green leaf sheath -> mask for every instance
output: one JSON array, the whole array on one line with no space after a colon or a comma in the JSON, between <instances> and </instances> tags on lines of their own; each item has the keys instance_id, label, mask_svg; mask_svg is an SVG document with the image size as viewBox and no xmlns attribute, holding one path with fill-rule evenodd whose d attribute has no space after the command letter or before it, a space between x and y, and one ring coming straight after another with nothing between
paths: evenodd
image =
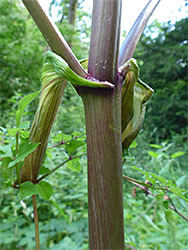
<instances>
[{"instance_id":1,"label":"green leaf sheath","mask_svg":"<svg viewBox=\"0 0 188 250\"><path fill-rule=\"evenodd\" d=\"M29 140L35 143L40 143L36 150L29 155L25 158L23 166L21 170L20 176L21 182L30 181L34 183L36 182L39 170L42 164L46 149L50 133L60 102L62 96L65 88L66 80L61 77L54 71L54 67L53 63L46 63L46 60L42 69L42 78L41 76L42 84L42 90L39 105L34 118L31 129L30 133Z\"/></svg>"},{"instance_id":2,"label":"green leaf sheath","mask_svg":"<svg viewBox=\"0 0 188 250\"><path fill-rule=\"evenodd\" d=\"M90 80L88 75L88 79L83 78L78 75L73 71L71 69L64 59L63 59L55 53L49 51L46 53L46 57L45 59L46 63L45 67L48 67L48 64L53 65L55 73L56 72L61 77L71 82L72 84L82 86L98 88L114 88L114 85L108 82L100 82L93 78L91 79Z\"/></svg>"},{"instance_id":3,"label":"green leaf sheath","mask_svg":"<svg viewBox=\"0 0 188 250\"><path fill-rule=\"evenodd\" d=\"M75 85L91 87L98 88L114 88L114 85L108 82L100 82L94 79L91 80L85 79L79 76L71 70L66 62L59 56L54 53L49 51L46 54L43 66L41 79L42 81L42 93L40 99L39 106L35 115L33 123L31 129L29 140L35 143L40 143L40 145L30 154L25 158L23 167L22 167L20 175L21 182L30 181L34 183L36 182L37 178L45 153L50 133L57 111L64 90L65 84L67 80ZM18 119L17 124L21 120L19 115Z\"/></svg>"},{"instance_id":4,"label":"green leaf sheath","mask_svg":"<svg viewBox=\"0 0 188 250\"><path fill-rule=\"evenodd\" d=\"M125 81L122 87L122 144L123 148L128 148L133 141L137 136L142 126L144 119L146 106L146 102L152 94L153 90L147 85L139 79L139 69L135 59L131 59L125 64L119 68L119 73L125 76Z\"/></svg>"},{"instance_id":5,"label":"green leaf sheath","mask_svg":"<svg viewBox=\"0 0 188 250\"><path fill-rule=\"evenodd\" d=\"M126 127L132 118L133 116L134 111L133 108L134 88L136 82L138 78L139 70L138 66L135 59L130 59L129 61L120 68L119 67L119 72L124 75L126 75L124 83L122 87L122 101L121 105L122 111L122 131L124 131Z\"/></svg>"}]
</instances>

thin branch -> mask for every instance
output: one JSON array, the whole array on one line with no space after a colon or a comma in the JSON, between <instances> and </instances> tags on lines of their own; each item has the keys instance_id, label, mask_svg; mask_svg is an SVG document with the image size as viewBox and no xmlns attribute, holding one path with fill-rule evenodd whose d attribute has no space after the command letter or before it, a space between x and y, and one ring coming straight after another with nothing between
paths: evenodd
<instances>
[{"instance_id":1,"label":"thin branch","mask_svg":"<svg viewBox=\"0 0 188 250\"><path fill-rule=\"evenodd\" d=\"M138 185L139 181L136 180L129 177L123 175L123 179L124 178L129 182L133 184L143 190L145 190L143 191L147 194L149 194L156 198L156 195L154 194L149 190L147 189L146 191L146 187L139 184ZM186 217L178 211L174 205L173 206L169 205L169 208L173 210L178 214L184 219L187 221L188 221L188 218Z\"/></svg>"},{"instance_id":2,"label":"thin branch","mask_svg":"<svg viewBox=\"0 0 188 250\"><path fill-rule=\"evenodd\" d=\"M144 183L133 178L123 175L124 178L129 181L133 183L133 182L139 184L144 185L146 187L151 187L151 185Z\"/></svg>"},{"instance_id":3,"label":"thin branch","mask_svg":"<svg viewBox=\"0 0 188 250\"><path fill-rule=\"evenodd\" d=\"M137 250L138 249L128 244L125 244L125 249Z\"/></svg>"},{"instance_id":4,"label":"thin branch","mask_svg":"<svg viewBox=\"0 0 188 250\"><path fill-rule=\"evenodd\" d=\"M65 144L71 141L72 140L74 140L78 138L81 138L83 136L74 136L76 137L69 139L71 140L63 141L62 141L54 145L48 147L47 149L51 149Z\"/></svg>"},{"instance_id":5,"label":"thin branch","mask_svg":"<svg viewBox=\"0 0 188 250\"><path fill-rule=\"evenodd\" d=\"M53 21L52 21L50 16L43 9L40 4L38 0L22 0L24 4L27 9L46 40L52 50L53 51L57 54L61 56L69 65L72 70L80 76L86 79L87 75L87 74L78 61L59 30Z\"/></svg>"},{"instance_id":6,"label":"thin branch","mask_svg":"<svg viewBox=\"0 0 188 250\"><path fill-rule=\"evenodd\" d=\"M83 156L87 154L84 154L86 153L82 154L72 157L71 156L66 160L53 169L48 173L47 173L38 179L37 182L38 183L45 178L50 175L62 166L66 164L68 162L72 160Z\"/></svg>"}]
</instances>

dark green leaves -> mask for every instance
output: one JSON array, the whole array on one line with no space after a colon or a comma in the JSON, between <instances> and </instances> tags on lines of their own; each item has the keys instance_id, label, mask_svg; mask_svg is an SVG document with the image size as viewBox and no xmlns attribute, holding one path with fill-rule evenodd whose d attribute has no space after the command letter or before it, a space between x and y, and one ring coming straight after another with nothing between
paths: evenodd
<instances>
[{"instance_id":1,"label":"dark green leaves","mask_svg":"<svg viewBox=\"0 0 188 250\"><path fill-rule=\"evenodd\" d=\"M36 185L28 181L25 182L20 184L20 186L19 193L18 193L21 198L38 194L40 194L41 197L47 200L50 198L53 192L53 189L51 185L47 182L43 181Z\"/></svg>"},{"instance_id":2,"label":"dark green leaves","mask_svg":"<svg viewBox=\"0 0 188 250\"><path fill-rule=\"evenodd\" d=\"M83 141L75 140L71 140L69 144L66 146L66 150L68 151L69 156L70 156L80 147L85 144Z\"/></svg>"},{"instance_id":3,"label":"dark green leaves","mask_svg":"<svg viewBox=\"0 0 188 250\"><path fill-rule=\"evenodd\" d=\"M41 182L40 183L36 185L38 192L42 198L47 199L45 200L49 200L49 199L51 196L53 192L53 188L52 187L48 182L43 181Z\"/></svg>"},{"instance_id":4,"label":"dark green leaves","mask_svg":"<svg viewBox=\"0 0 188 250\"><path fill-rule=\"evenodd\" d=\"M19 191L19 195L21 198L34 195L38 193L38 192L36 187L37 186L32 183L28 181L25 182L21 184L20 185Z\"/></svg>"}]
</instances>

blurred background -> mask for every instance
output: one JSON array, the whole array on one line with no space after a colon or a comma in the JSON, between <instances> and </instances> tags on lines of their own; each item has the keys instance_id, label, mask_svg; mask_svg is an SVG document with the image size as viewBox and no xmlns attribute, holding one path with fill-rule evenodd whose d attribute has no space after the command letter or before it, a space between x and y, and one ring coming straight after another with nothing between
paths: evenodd
<instances>
[{"instance_id":1,"label":"blurred background","mask_svg":"<svg viewBox=\"0 0 188 250\"><path fill-rule=\"evenodd\" d=\"M136 140L135 146L130 149L123 167L124 174L144 182L142 174L131 167L135 166L156 173L171 181L187 192L188 178L187 164L188 160L188 82L188 72L187 63L188 49L187 44L188 40L187 1L175 1L163 0L158 6L143 34L134 55L140 67L140 78L156 91L148 102L145 120L142 130ZM1 120L0 118L1 139L2 143L10 140L6 134L9 129L16 126L15 117L19 99L25 95L40 89L40 75L45 52L49 49L40 32L20 0L0 0L0 7L0 98ZM70 249L81 250L88 249L87 202L87 178L86 157L82 157L80 161L81 171L74 170L69 166L64 166L47 179L53 186L54 192L49 202L39 197L38 201L40 224L41 249ZM127 249L160 250L188 250L188 231L187 222L174 213L174 227L170 226L165 219L159 202L137 190L136 197L132 195L133 185L124 181L125 221L126 226L125 235ZM21 198L16 196L17 191L10 188L5 188L3 177L1 176L1 186L0 203L1 207L0 220L0 243L1 249L35 249L32 203L30 198ZM78 59L88 58L91 25L92 5L92 0L48 0L39 0L55 22ZM58 134L79 135L85 133L84 112L81 98L77 95L73 87L68 82L56 119L49 144L53 146ZM128 32L135 19L148 1L129 1L123 0L122 14L121 43ZM61 163L66 156L66 148L62 146L53 150L48 150L44 165L50 169ZM37 97L29 106L24 115L24 120L31 124L38 104ZM176 207L187 216L188 206L184 200L172 195ZM76 150L78 154L86 152L86 145ZM174 154L181 151L182 154ZM71 9L70 2L73 4Z\"/></svg>"}]
</instances>

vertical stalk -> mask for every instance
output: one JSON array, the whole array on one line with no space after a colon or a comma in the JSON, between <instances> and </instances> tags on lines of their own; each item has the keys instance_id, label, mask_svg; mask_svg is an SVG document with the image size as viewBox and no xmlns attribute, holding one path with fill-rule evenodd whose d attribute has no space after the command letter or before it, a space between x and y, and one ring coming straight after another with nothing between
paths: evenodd
<instances>
[{"instance_id":1,"label":"vertical stalk","mask_svg":"<svg viewBox=\"0 0 188 250\"><path fill-rule=\"evenodd\" d=\"M19 132L17 132L16 135L16 156L18 154L19 140ZM20 177L18 163L16 165L16 171L18 184L20 184Z\"/></svg>"},{"instance_id":2,"label":"vertical stalk","mask_svg":"<svg viewBox=\"0 0 188 250\"><path fill-rule=\"evenodd\" d=\"M122 164L121 160L122 156L121 141L121 123L119 118L120 108L121 106L119 102L120 98L120 86L119 91L96 89L92 91L85 92L82 97L84 102L87 138L88 166L88 199L89 221L89 239L90 249L124 249L124 238L123 215L123 203L122 199L123 195L122 188Z\"/></svg>"},{"instance_id":3,"label":"vertical stalk","mask_svg":"<svg viewBox=\"0 0 188 250\"><path fill-rule=\"evenodd\" d=\"M34 214L35 231L35 236L36 246L36 250L40 250L40 246L39 235L39 229L38 218L37 203L36 199L36 195L32 195L33 206Z\"/></svg>"},{"instance_id":4,"label":"vertical stalk","mask_svg":"<svg viewBox=\"0 0 188 250\"><path fill-rule=\"evenodd\" d=\"M115 0L117 1L109 0L94 0L93 5L92 21L91 36L90 49L88 69L89 74L99 80L113 82L115 74L117 70L117 63L119 44L120 27L121 5L121 0Z\"/></svg>"},{"instance_id":5,"label":"vertical stalk","mask_svg":"<svg viewBox=\"0 0 188 250\"><path fill-rule=\"evenodd\" d=\"M88 193L89 227L89 239L90 249L124 249L123 205L122 178L122 170L121 125L121 83L123 83L114 77L116 73L119 42L119 26L120 18L121 0L112 1L108 0L103 1L99 0L95 0L93 7L93 16L91 34L91 41L88 70L90 75L100 80L107 80L115 85L115 89L106 89L80 88L77 90L82 97L84 103L86 124L88 160Z\"/></svg>"}]
</instances>

